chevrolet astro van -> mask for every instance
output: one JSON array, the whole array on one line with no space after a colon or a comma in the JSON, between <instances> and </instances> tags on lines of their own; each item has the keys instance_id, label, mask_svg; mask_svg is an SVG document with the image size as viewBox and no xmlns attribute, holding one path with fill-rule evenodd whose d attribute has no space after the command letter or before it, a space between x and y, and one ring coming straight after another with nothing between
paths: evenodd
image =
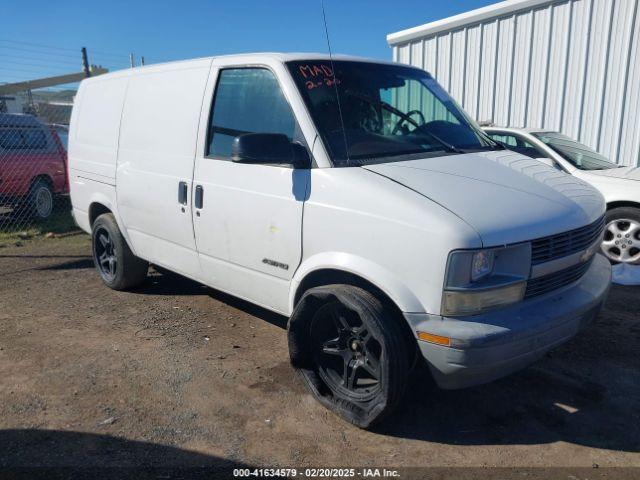
<instances>
[{"instance_id":1,"label":"chevrolet astro van","mask_svg":"<svg viewBox=\"0 0 640 480\"><path fill-rule=\"evenodd\" d=\"M603 236L605 204L600 193L581 180L502 147L483 132L427 72L412 67L343 56L264 53L208 58L135 68L84 80L75 99L69 137L70 188L75 220L92 238L93 258L99 275L108 287L124 291L144 282L150 262L288 317L289 357L314 396L324 405L362 429L373 425L399 404L414 362L424 360L438 387L454 389L488 382L523 368L569 338L594 319L603 304L610 284L611 265L598 251Z\"/></svg>"}]
</instances>

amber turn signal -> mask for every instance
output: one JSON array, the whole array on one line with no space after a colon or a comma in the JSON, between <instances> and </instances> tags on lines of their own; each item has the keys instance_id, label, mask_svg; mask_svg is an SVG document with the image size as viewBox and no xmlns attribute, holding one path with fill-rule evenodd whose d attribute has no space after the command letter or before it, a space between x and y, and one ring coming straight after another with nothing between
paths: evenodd
<instances>
[{"instance_id":1,"label":"amber turn signal","mask_svg":"<svg viewBox=\"0 0 640 480\"><path fill-rule=\"evenodd\" d=\"M417 335L420 340L441 345L447 346L451 346L451 338L447 337L436 335L425 332L417 331Z\"/></svg>"}]
</instances>

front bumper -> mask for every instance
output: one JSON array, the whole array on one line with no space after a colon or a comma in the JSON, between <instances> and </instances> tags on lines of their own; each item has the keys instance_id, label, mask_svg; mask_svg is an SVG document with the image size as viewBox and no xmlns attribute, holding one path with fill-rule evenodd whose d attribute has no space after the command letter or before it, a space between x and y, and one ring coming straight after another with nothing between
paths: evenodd
<instances>
[{"instance_id":1,"label":"front bumper","mask_svg":"<svg viewBox=\"0 0 640 480\"><path fill-rule=\"evenodd\" d=\"M427 361L436 382L441 388L448 389L462 388L489 382L523 368L539 358L552 348L566 341L597 316L603 305L609 290L611 275L610 261L598 253L587 272L576 282L551 293L530 299L506 308L480 315L461 318L449 318L435 315L404 313L414 332L420 331L455 339L454 346L450 347L418 340L420 350Z\"/></svg>"}]
</instances>

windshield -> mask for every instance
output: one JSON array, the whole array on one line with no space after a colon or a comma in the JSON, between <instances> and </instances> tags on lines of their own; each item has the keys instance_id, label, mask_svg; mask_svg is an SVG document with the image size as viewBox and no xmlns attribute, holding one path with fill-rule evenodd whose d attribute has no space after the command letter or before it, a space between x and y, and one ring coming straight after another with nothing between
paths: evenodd
<instances>
[{"instance_id":1,"label":"windshield","mask_svg":"<svg viewBox=\"0 0 640 480\"><path fill-rule=\"evenodd\" d=\"M599 170L617 168L618 166L597 152L565 135L555 132L535 132L531 134L540 140L568 161L577 168L583 170Z\"/></svg>"},{"instance_id":2,"label":"windshield","mask_svg":"<svg viewBox=\"0 0 640 480\"><path fill-rule=\"evenodd\" d=\"M288 61L288 67L301 93L335 166L363 165L384 162L405 160L416 155L452 153L464 153L477 150L502 148L478 127L427 72L404 66L348 61L328 61Z\"/></svg>"}]
</instances>

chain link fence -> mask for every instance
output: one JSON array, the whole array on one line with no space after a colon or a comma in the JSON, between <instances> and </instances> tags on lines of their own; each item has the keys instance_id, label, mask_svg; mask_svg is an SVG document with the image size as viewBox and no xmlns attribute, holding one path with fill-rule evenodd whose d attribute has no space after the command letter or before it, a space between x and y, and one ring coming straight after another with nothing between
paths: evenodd
<instances>
[{"instance_id":1,"label":"chain link fence","mask_svg":"<svg viewBox=\"0 0 640 480\"><path fill-rule=\"evenodd\" d=\"M82 79L133 66L135 62L133 55L106 51L92 51L82 47L58 46L46 43L38 43L26 38L0 38L0 247L22 243L22 239L79 230L71 217L67 168L67 139L72 105L79 83Z\"/></svg>"},{"instance_id":2,"label":"chain link fence","mask_svg":"<svg viewBox=\"0 0 640 480\"><path fill-rule=\"evenodd\" d=\"M9 238L23 238L40 234L65 232L75 228L71 215L67 167L67 152L69 121L76 89L60 88L26 91L0 96L0 243Z\"/></svg>"}]
</instances>

